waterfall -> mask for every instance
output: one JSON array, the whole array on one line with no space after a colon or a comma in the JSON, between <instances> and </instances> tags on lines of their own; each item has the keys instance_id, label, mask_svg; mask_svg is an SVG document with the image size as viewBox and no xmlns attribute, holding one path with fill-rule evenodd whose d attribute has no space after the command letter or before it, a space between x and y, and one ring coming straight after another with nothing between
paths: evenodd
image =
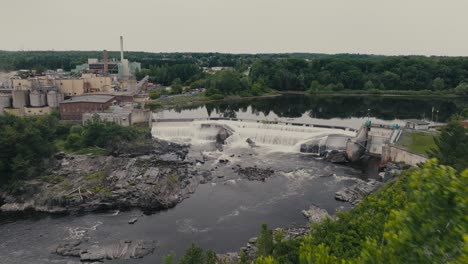
<instances>
[{"instance_id":1,"label":"waterfall","mask_svg":"<svg viewBox=\"0 0 468 264\"><path fill-rule=\"evenodd\" d=\"M154 123L152 130L153 136L165 140L177 142L182 142L194 144L201 144L212 141L215 141L218 134L223 129L230 131L232 134L226 141L227 145L240 146L248 146L245 141L249 139L259 146L264 146L275 147L279 150L299 152L302 143L313 141L318 147L316 150L307 152L319 153L325 149L328 135L334 134L348 137L354 136L354 132L335 129L277 124L265 124L261 123L244 121L218 120L215 121L170 122Z\"/></svg>"}]
</instances>

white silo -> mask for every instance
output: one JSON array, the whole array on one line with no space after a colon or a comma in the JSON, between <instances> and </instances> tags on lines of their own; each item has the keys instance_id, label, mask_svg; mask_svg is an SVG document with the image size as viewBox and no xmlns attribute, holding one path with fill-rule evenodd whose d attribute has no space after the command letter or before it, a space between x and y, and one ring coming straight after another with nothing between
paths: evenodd
<instances>
[{"instance_id":1,"label":"white silo","mask_svg":"<svg viewBox=\"0 0 468 264\"><path fill-rule=\"evenodd\" d=\"M33 107L42 107L46 105L46 96L43 92L35 90L30 93L30 105Z\"/></svg>"},{"instance_id":2,"label":"white silo","mask_svg":"<svg viewBox=\"0 0 468 264\"><path fill-rule=\"evenodd\" d=\"M58 94L56 91L49 91L47 94L47 103L49 107L51 107L55 108L59 107Z\"/></svg>"},{"instance_id":3,"label":"white silo","mask_svg":"<svg viewBox=\"0 0 468 264\"><path fill-rule=\"evenodd\" d=\"M29 101L29 91L25 90L13 90L13 107L16 108L22 108L27 105L28 105Z\"/></svg>"},{"instance_id":4,"label":"white silo","mask_svg":"<svg viewBox=\"0 0 468 264\"><path fill-rule=\"evenodd\" d=\"M0 94L0 115L4 113L4 108L10 108L11 106L11 97L13 97L9 94Z\"/></svg>"}]
</instances>

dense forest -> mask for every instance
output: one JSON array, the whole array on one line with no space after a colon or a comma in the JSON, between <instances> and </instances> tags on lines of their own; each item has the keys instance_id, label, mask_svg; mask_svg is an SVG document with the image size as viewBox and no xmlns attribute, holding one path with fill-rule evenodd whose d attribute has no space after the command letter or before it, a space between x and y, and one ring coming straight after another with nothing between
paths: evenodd
<instances>
[{"instance_id":1,"label":"dense forest","mask_svg":"<svg viewBox=\"0 0 468 264\"><path fill-rule=\"evenodd\" d=\"M136 74L139 80L146 75L150 75L150 81L166 86L173 84L176 80L185 86L209 88L208 96L218 97L232 94L246 96L262 94L272 89L280 91L308 91L312 93L346 91L410 91L417 92L456 93L464 96L468 95L468 58L462 57L387 56L342 54L334 55L293 53L289 54L233 54L211 53L162 53L126 52L126 59L142 62L142 71ZM69 70L80 64L85 63L88 58L102 58L102 52L94 51L36 51L14 52L0 51L0 70L39 69L54 69L61 68ZM214 66L231 67L229 73L219 72L213 75L203 73L201 68ZM119 52L109 52L110 58L119 58Z\"/></svg>"},{"instance_id":2,"label":"dense forest","mask_svg":"<svg viewBox=\"0 0 468 264\"><path fill-rule=\"evenodd\" d=\"M438 91L455 88L462 83L468 80L468 58L443 58L411 57L345 58L328 57L307 60L299 59L275 60L258 60L252 66L250 75L253 82L261 80L270 88L283 91L294 90L304 91L309 89L337 91L345 89L354 90L434 90Z\"/></svg>"}]
</instances>

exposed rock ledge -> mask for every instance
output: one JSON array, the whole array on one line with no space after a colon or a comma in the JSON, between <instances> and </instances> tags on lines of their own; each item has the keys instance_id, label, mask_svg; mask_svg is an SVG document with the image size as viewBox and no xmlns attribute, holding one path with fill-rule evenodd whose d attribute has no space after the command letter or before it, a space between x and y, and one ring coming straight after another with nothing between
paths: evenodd
<instances>
[{"instance_id":1,"label":"exposed rock ledge","mask_svg":"<svg viewBox=\"0 0 468 264\"><path fill-rule=\"evenodd\" d=\"M346 187L340 190L335 193L335 199L341 201L349 202L354 205L355 205L368 195L375 191L383 185L383 183L375 180L371 180L367 181L358 180L358 182L350 187Z\"/></svg>"},{"instance_id":2,"label":"exposed rock ledge","mask_svg":"<svg viewBox=\"0 0 468 264\"><path fill-rule=\"evenodd\" d=\"M111 156L73 155L61 153L57 154L50 169L46 172L47 176L26 182L24 187L16 193L0 193L0 212L20 212L27 211L53 213L60 213L114 209L123 209L136 207L149 211L171 208L189 196L203 179L210 176L210 172L199 172L196 166L192 166L197 161L187 158L188 146L184 146L160 141L153 140L143 145L126 151L122 151Z\"/></svg>"},{"instance_id":3,"label":"exposed rock ledge","mask_svg":"<svg viewBox=\"0 0 468 264\"><path fill-rule=\"evenodd\" d=\"M71 257L79 257L81 262L87 262L122 259L133 259L142 258L153 253L156 247L156 242L152 241L137 240L133 241L132 240L120 241L102 246L95 244L90 244L85 241L78 240L62 244L57 247L55 251L56 255Z\"/></svg>"}]
</instances>

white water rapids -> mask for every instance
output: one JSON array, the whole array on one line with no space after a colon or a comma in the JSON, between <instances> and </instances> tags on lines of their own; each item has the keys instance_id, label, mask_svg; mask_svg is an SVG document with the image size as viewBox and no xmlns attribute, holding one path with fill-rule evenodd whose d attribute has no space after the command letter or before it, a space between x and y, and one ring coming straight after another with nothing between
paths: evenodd
<instances>
[{"instance_id":1,"label":"white water rapids","mask_svg":"<svg viewBox=\"0 0 468 264\"><path fill-rule=\"evenodd\" d=\"M328 135L335 134L333 135L355 136L355 132L338 129L321 128L313 127L278 124L266 124L254 122L223 120L218 120L214 121L171 122L157 122L153 124L152 133L154 137L169 141L181 143L189 143L195 145L204 144L215 141L216 137L220 130L224 129L233 133L226 141L227 145L234 147L244 147L248 146L246 140L251 139L258 147L267 147L273 151L292 152L298 152L301 144L313 139L321 139L325 142Z\"/></svg>"}]
</instances>

